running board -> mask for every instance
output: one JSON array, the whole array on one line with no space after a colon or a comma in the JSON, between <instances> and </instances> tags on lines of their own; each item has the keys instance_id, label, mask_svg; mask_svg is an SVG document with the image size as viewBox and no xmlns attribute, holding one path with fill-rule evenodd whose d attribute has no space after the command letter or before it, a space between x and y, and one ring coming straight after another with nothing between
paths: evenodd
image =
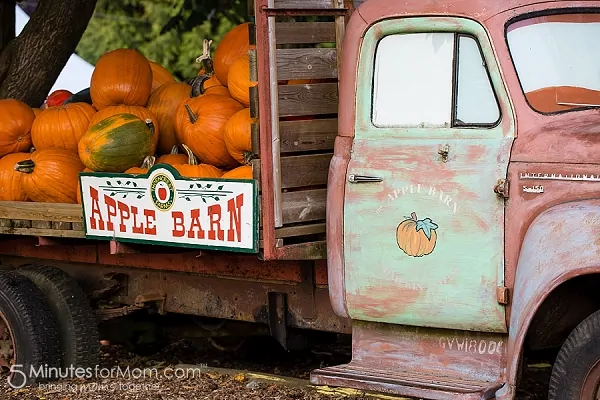
<instances>
[{"instance_id":1,"label":"running board","mask_svg":"<svg viewBox=\"0 0 600 400\"><path fill-rule=\"evenodd\" d=\"M504 367L506 335L500 334L410 327L360 321L353 321L353 339L352 360L349 364L314 370L311 374L311 383L315 385L325 385L333 387L346 387L368 391L374 391L396 395L426 399L444 400L449 399L474 399L481 400L494 398L496 393L504 384Z\"/></svg>"}]
</instances>

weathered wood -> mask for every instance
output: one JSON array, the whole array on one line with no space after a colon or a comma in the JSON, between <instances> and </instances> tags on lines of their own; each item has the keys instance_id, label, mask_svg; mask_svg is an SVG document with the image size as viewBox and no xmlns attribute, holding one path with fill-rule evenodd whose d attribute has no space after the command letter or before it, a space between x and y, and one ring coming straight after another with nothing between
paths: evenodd
<instances>
[{"instance_id":1,"label":"weathered wood","mask_svg":"<svg viewBox=\"0 0 600 400\"><path fill-rule=\"evenodd\" d=\"M0 204L0 218L45 221L68 222L83 222L83 217L82 206L78 204L62 204L46 203L24 202L16 202L2 201Z\"/></svg>"},{"instance_id":2,"label":"weathered wood","mask_svg":"<svg viewBox=\"0 0 600 400\"><path fill-rule=\"evenodd\" d=\"M334 79L338 78L336 49L326 48L301 48L297 49L281 49L277 50L277 68L279 80L298 79Z\"/></svg>"},{"instance_id":3,"label":"weathered wood","mask_svg":"<svg viewBox=\"0 0 600 400\"><path fill-rule=\"evenodd\" d=\"M326 189L311 190L283 193L282 197L283 207L283 220L285 224L318 220L324 220L326 216Z\"/></svg>"},{"instance_id":4,"label":"weathered wood","mask_svg":"<svg viewBox=\"0 0 600 400\"><path fill-rule=\"evenodd\" d=\"M319 224L304 225L288 227L278 228L275 230L275 234L276 238L282 238L300 236L310 235L324 233L326 229L325 223L317 223Z\"/></svg>"},{"instance_id":5,"label":"weathered wood","mask_svg":"<svg viewBox=\"0 0 600 400\"><path fill-rule=\"evenodd\" d=\"M61 230L72 230L72 224L69 222L61 222L53 221L52 224L52 229Z\"/></svg>"},{"instance_id":6,"label":"weathered wood","mask_svg":"<svg viewBox=\"0 0 600 400\"><path fill-rule=\"evenodd\" d=\"M290 121L284 121L280 122L280 151L283 153L288 153L323 150L333 150L335 138L337 134L337 119L320 119L318 120Z\"/></svg>"},{"instance_id":7,"label":"weathered wood","mask_svg":"<svg viewBox=\"0 0 600 400\"><path fill-rule=\"evenodd\" d=\"M293 116L312 115L337 114L338 110L338 90L337 83L324 83L322 84L290 85L279 86L279 113L280 117Z\"/></svg>"},{"instance_id":8,"label":"weathered wood","mask_svg":"<svg viewBox=\"0 0 600 400\"><path fill-rule=\"evenodd\" d=\"M84 224L82 223L77 222L73 222L72 225L72 230L77 231L84 231Z\"/></svg>"},{"instance_id":9,"label":"weathered wood","mask_svg":"<svg viewBox=\"0 0 600 400\"><path fill-rule=\"evenodd\" d=\"M16 235L37 236L54 237L77 238L85 238L85 233L81 231L65 230L46 229L28 228L20 228L0 227L0 234L11 234Z\"/></svg>"},{"instance_id":10,"label":"weathered wood","mask_svg":"<svg viewBox=\"0 0 600 400\"><path fill-rule=\"evenodd\" d=\"M53 229L51 221L31 221L31 226L32 228L41 229Z\"/></svg>"},{"instance_id":11,"label":"weathered wood","mask_svg":"<svg viewBox=\"0 0 600 400\"><path fill-rule=\"evenodd\" d=\"M31 225L32 221L30 220L24 220L18 219L20 220L14 219L12 221L12 226L15 228L31 228Z\"/></svg>"},{"instance_id":12,"label":"weathered wood","mask_svg":"<svg viewBox=\"0 0 600 400\"><path fill-rule=\"evenodd\" d=\"M299 156L282 157L281 162L282 184L282 188L293 188L317 185L323 185L327 184L329 164L332 156L329 152L328 154L307 155Z\"/></svg>"},{"instance_id":13,"label":"weathered wood","mask_svg":"<svg viewBox=\"0 0 600 400\"><path fill-rule=\"evenodd\" d=\"M276 40L277 44L304 44L327 43L332 43L336 41L335 26L333 22L281 22L276 24Z\"/></svg>"},{"instance_id":14,"label":"weathered wood","mask_svg":"<svg viewBox=\"0 0 600 400\"><path fill-rule=\"evenodd\" d=\"M274 4L275 8L287 8L308 9L333 9L332 0L274 0Z\"/></svg>"},{"instance_id":15,"label":"weathered wood","mask_svg":"<svg viewBox=\"0 0 600 400\"><path fill-rule=\"evenodd\" d=\"M313 241L315 242L302 243L284 246L280 249L279 249L277 258L280 260L321 260L326 259L327 252L326 241Z\"/></svg>"},{"instance_id":16,"label":"weathered wood","mask_svg":"<svg viewBox=\"0 0 600 400\"><path fill-rule=\"evenodd\" d=\"M9 219L0 219L0 227L8 228L12 227L12 221Z\"/></svg>"}]
</instances>

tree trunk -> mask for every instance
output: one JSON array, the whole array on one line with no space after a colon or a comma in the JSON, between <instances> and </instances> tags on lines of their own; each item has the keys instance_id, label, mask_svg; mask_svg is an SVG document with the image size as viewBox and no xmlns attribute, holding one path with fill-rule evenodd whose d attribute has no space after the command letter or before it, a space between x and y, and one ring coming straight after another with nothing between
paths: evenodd
<instances>
[{"instance_id":1,"label":"tree trunk","mask_svg":"<svg viewBox=\"0 0 600 400\"><path fill-rule=\"evenodd\" d=\"M0 1L0 54L4 48L5 49L10 41L15 38L15 7L16 3L15 0L6 0L4 1Z\"/></svg>"},{"instance_id":2,"label":"tree trunk","mask_svg":"<svg viewBox=\"0 0 600 400\"><path fill-rule=\"evenodd\" d=\"M73 52L82 36L93 13L97 0L40 0L35 11L19 36L11 42L4 49L0 55L0 98L14 98L22 101L33 107L38 107L42 105L48 93Z\"/></svg>"}]
</instances>

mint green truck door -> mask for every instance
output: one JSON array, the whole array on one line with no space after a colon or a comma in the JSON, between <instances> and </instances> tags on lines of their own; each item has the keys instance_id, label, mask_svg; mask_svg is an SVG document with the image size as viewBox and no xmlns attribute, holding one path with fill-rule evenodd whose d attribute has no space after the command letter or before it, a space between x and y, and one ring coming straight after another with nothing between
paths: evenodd
<instances>
[{"instance_id":1,"label":"mint green truck door","mask_svg":"<svg viewBox=\"0 0 600 400\"><path fill-rule=\"evenodd\" d=\"M346 185L344 211L344 253L347 308L352 319L410 325L506 333L505 310L497 301L497 288L504 285L504 199L495 193L494 188L498 181L506 178L510 151L514 135L514 117L488 37L480 24L460 18L407 18L384 21L372 26L365 36L360 53L357 87L355 134Z\"/></svg>"}]
</instances>

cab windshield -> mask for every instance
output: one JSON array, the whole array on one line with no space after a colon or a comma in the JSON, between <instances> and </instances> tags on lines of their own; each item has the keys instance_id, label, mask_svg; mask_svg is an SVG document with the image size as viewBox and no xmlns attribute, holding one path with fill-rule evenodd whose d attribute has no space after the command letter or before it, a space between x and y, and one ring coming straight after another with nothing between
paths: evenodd
<instances>
[{"instance_id":1,"label":"cab windshield","mask_svg":"<svg viewBox=\"0 0 600 400\"><path fill-rule=\"evenodd\" d=\"M553 113L591 107L600 107L600 14L559 14L543 16L521 20L508 26L507 31L507 39L510 52L523 90L530 106L538 112Z\"/></svg>"}]
</instances>

